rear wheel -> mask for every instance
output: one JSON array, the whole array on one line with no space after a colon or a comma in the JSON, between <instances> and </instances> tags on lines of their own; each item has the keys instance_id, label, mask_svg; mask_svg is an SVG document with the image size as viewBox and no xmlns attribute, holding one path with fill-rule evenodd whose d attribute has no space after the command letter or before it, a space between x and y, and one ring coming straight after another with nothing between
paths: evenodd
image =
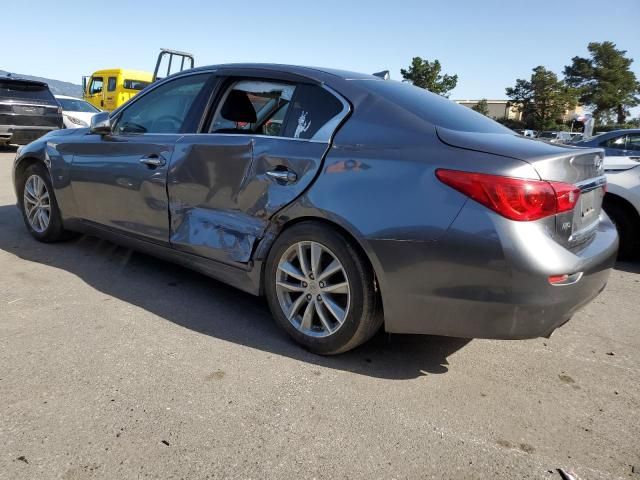
<instances>
[{"instance_id":1,"label":"rear wheel","mask_svg":"<svg viewBox=\"0 0 640 480\"><path fill-rule=\"evenodd\" d=\"M620 241L618 256L619 260L630 260L638 257L640 253L640 218L630 205L627 205L619 201L605 197L603 208L610 217L617 229Z\"/></svg>"},{"instance_id":2,"label":"rear wheel","mask_svg":"<svg viewBox=\"0 0 640 480\"><path fill-rule=\"evenodd\" d=\"M67 239L71 234L63 229L61 217L50 180L49 173L45 166L39 162L28 167L24 173L20 191L20 205L25 225L33 237L42 242L53 242Z\"/></svg>"},{"instance_id":3,"label":"rear wheel","mask_svg":"<svg viewBox=\"0 0 640 480\"><path fill-rule=\"evenodd\" d=\"M278 324L295 340L310 351L326 355L340 353L351 349L368 340L380 327L383 318L378 309L372 269L366 260L342 234L326 226L310 222L306 222L294 226L284 232L275 242L268 258L265 273L265 291L271 310Z\"/></svg>"}]
</instances>

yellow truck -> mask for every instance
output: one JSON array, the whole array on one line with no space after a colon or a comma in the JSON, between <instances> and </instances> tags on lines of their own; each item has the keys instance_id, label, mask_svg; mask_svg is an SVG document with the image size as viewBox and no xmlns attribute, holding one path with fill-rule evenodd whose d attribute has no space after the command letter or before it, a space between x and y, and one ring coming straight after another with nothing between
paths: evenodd
<instances>
[{"instance_id":1,"label":"yellow truck","mask_svg":"<svg viewBox=\"0 0 640 480\"><path fill-rule=\"evenodd\" d=\"M98 70L89 77L83 77L83 98L90 103L101 110L110 111L114 110L122 105L151 83L159 79L158 74L162 66L166 63L166 76L188 68L194 68L194 59L192 54L168 49L161 49L157 60L155 69L153 73L136 70L117 68Z\"/></svg>"}]
</instances>

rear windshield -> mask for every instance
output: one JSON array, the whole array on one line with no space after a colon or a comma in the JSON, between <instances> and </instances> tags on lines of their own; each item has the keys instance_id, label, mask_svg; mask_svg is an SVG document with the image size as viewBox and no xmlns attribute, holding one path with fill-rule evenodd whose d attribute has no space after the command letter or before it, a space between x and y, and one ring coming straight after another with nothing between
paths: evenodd
<instances>
[{"instance_id":1,"label":"rear windshield","mask_svg":"<svg viewBox=\"0 0 640 480\"><path fill-rule=\"evenodd\" d=\"M124 88L127 89L138 90L142 90L151 83L149 82L148 82L136 80L125 79L123 83Z\"/></svg>"},{"instance_id":2,"label":"rear windshield","mask_svg":"<svg viewBox=\"0 0 640 480\"><path fill-rule=\"evenodd\" d=\"M57 98L57 100L61 105L63 110L73 112L83 112L96 113L101 111L95 107L87 102L83 100L79 99L61 98Z\"/></svg>"},{"instance_id":3,"label":"rear windshield","mask_svg":"<svg viewBox=\"0 0 640 480\"><path fill-rule=\"evenodd\" d=\"M7 80L0 80L0 98L16 100L28 100L55 104L55 100L48 87L48 86L39 84L15 81Z\"/></svg>"},{"instance_id":4,"label":"rear windshield","mask_svg":"<svg viewBox=\"0 0 640 480\"><path fill-rule=\"evenodd\" d=\"M514 134L511 130L483 115L436 94L409 84L390 80L385 81L359 80L352 80L363 88L381 96L434 125L454 130L484 133L501 133Z\"/></svg>"}]
</instances>

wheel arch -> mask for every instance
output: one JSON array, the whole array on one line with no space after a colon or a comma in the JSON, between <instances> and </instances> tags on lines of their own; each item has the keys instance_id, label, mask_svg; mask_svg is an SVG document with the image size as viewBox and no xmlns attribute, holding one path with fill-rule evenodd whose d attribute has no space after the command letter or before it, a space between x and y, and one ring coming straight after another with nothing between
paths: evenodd
<instances>
[{"instance_id":1,"label":"wheel arch","mask_svg":"<svg viewBox=\"0 0 640 480\"><path fill-rule=\"evenodd\" d=\"M608 191L605 195L604 199L604 203L612 203L623 208L627 211L631 213L638 222L640 222L640 213L634 206L630 201L619 195L615 193Z\"/></svg>"},{"instance_id":2,"label":"wheel arch","mask_svg":"<svg viewBox=\"0 0 640 480\"><path fill-rule=\"evenodd\" d=\"M34 164L40 163L46 167L49 171L45 161L35 156L25 156L17 159L14 165L13 172L14 187L18 204L21 204L22 200L22 194L21 189L24 182L24 176L27 169Z\"/></svg>"},{"instance_id":3,"label":"wheel arch","mask_svg":"<svg viewBox=\"0 0 640 480\"><path fill-rule=\"evenodd\" d=\"M265 239L268 237L267 242L262 242L257 248L255 256L261 260L260 271L260 294L264 294L264 288L266 261L270 253L275 240L287 230L298 224L306 222L311 222L332 228L342 234L352 246L360 253L372 270L375 282L374 286L382 312L384 312L383 297L382 295L383 285L381 285L382 269L375 254L366 242L363 237L354 232L355 229L349 227L347 223L321 216L311 215L307 214L277 222L279 226L276 232L270 232Z\"/></svg>"}]
</instances>

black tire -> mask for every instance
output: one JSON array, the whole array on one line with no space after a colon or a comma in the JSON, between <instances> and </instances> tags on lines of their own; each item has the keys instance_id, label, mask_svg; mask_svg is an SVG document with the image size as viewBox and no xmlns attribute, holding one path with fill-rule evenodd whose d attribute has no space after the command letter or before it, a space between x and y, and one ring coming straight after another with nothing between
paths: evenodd
<instances>
[{"instance_id":1,"label":"black tire","mask_svg":"<svg viewBox=\"0 0 640 480\"><path fill-rule=\"evenodd\" d=\"M32 236L39 241L48 243L65 240L75 235L71 232L67 231L63 228L62 220L51 182L48 169L41 163L34 163L27 168L21 177L21 182L18 191L18 200L25 225ZM44 183L49 194L49 204L50 208L49 221L47 227L42 231L37 231L28 220L25 206L24 193L26 183L33 175L37 175Z\"/></svg>"},{"instance_id":2,"label":"black tire","mask_svg":"<svg viewBox=\"0 0 640 480\"><path fill-rule=\"evenodd\" d=\"M634 211L632 207L614 198L605 197L603 207L615 225L617 229L620 241L618 256L618 260L632 260L636 258L640 255L640 216Z\"/></svg>"},{"instance_id":3,"label":"black tire","mask_svg":"<svg viewBox=\"0 0 640 480\"><path fill-rule=\"evenodd\" d=\"M298 343L311 352L323 355L339 354L354 348L370 339L380 328L383 319L376 290L374 273L369 263L344 235L329 226L314 222L304 222L295 225L283 232L276 240L269 254L265 268L264 285L267 299L272 313L277 323ZM288 319L280 304L276 289L276 279L279 261L291 246L306 241L316 242L328 248L341 263L348 279L350 290L350 304L344 321L337 331L327 336L319 338L305 334L296 328Z\"/></svg>"}]
</instances>

